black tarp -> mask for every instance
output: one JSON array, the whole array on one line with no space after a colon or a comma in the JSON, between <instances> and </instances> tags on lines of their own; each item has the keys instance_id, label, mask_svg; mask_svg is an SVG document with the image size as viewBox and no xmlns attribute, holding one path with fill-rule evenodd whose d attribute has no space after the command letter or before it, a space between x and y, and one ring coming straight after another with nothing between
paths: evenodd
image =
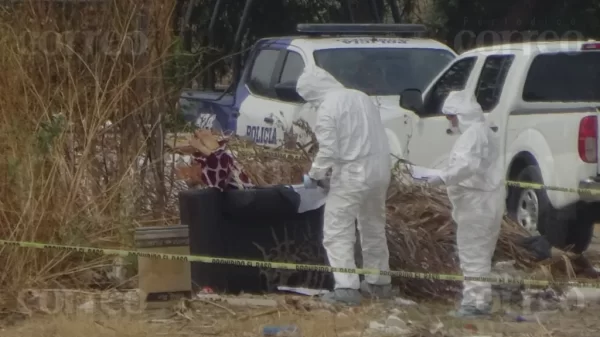
<instances>
[{"instance_id":1,"label":"black tarp","mask_svg":"<svg viewBox=\"0 0 600 337\"><path fill-rule=\"evenodd\" d=\"M326 255L322 246L322 232L323 208L299 214L296 212L300 199L299 195L289 188L284 186L247 190L236 190L221 192L216 189L198 189L181 192L179 196L181 222L189 227L191 255L198 255L283 262L317 264L326 264ZM278 285L332 288L332 277L329 273L305 272L261 269L241 266L208 264L192 262L192 282L195 287L209 287L216 291L233 293L244 292L256 293L274 291Z\"/></svg>"},{"instance_id":2,"label":"black tarp","mask_svg":"<svg viewBox=\"0 0 600 337\"><path fill-rule=\"evenodd\" d=\"M551 252L552 246L545 237L541 236L527 236L529 237L524 237L520 240L519 244L525 248L532 253L535 258L540 261L551 258Z\"/></svg>"}]
</instances>

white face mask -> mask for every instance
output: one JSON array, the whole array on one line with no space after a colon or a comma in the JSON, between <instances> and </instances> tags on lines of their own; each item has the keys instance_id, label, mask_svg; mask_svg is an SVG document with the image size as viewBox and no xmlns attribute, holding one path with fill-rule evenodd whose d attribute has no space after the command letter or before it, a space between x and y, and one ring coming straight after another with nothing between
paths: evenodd
<instances>
[{"instance_id":1,"label":"white face mask","mask_svg":"<svg viewBox=\"0 0 600 337\"><path fill-rule=\"evenodd\" d=\"M460 134L462 133L459 127L457 125L456 127L452 126L448 129L453 133L451 134Z\"/></svg>"},{"instance_id":2,"label":"white face mask","mask_svg":"<svg viewBox=\"0 0 600 337\"><path fill-rule=\"evenodd\" d=\"M315 102L306 102L302 105L301 110L304 112L314 111L318 110L319 104Z\"/></svg>"}]
</instances>

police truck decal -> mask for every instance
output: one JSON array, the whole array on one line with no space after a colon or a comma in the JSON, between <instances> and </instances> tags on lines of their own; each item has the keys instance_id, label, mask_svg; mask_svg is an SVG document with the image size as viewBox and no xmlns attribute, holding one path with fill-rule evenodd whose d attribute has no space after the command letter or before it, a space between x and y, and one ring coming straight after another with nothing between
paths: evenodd
<instances>
[{"instance_id":1,"label":"police truck decal","mask_svg":"<svg viewBox=\"0 0 600 337\"><path fill-rule=\"evenodd\" d=\"M246 136L247 136L253 139L255 143L260 144L268 144L277 145L277 137L276 128L270 127L252 126L248 125L246 129Z\"/></svg>"}]
</instances>

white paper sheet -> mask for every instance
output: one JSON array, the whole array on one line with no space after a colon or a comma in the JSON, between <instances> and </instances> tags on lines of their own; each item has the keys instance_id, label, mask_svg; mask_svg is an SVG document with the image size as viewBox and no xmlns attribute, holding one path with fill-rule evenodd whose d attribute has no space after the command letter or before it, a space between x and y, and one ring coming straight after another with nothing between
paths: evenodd
<instances>
[{"instance_id":1,"label":"white paper sheet","mask_svg":"<svg viewBox=\"0 0 600 337\"><path fill-rule=\"evenodd\" d=\"M410 306L417 305L417 303L411 300L402 298L400 297L396 297L395 300L396 303L402 306Z\"/></svg>"},{"instance_id":2,"label":"white paper sheet","mask_svg":"<svg viewBox=\"0 0 600 337\"><path fill-rule=\"evenodd\" d=\"M292 292L308 296L313 296L322 295L330 292L329 290L319 289L313 289L300 287L296 287L278 286L277 289L281 291L285 291Z\"/></svg>"},{"instance_id":3,"label":"white paper sheet","mask_svg":"<svg viewBox=\"0 0 600 337\"><path fill-rule=\"evenodd\" d=\"M439 176L442 172L441 170L436 169L432 169L414 165L410 165L409 167L409 171L413 179L420 180L426 180L431 177L435 176Z\"/></svg>"},{"instance_id":4,"label":"white paper sheet","mask_svg":"<svg viewBox=\"0 0 600 337\"><path fill-rule=\"evenodd\" d=\"M326 199L327 195L323 188L319 187L312 189L306 189L303 185L292 185L292 187L300 196L300 204L298 209L298 213L302 213L320 208L325 204Z\"/></svg>"}]
</instances>

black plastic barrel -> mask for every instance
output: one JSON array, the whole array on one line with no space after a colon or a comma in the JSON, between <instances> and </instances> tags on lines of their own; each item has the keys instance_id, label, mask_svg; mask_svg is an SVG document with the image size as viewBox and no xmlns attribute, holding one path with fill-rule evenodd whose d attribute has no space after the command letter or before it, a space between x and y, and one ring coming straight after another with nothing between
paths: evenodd
<instances>
[{"instance_id":1,"label":"black plastic barrel","mask_svg":"<svg viewBox=\"0 0 600 337\"><path fill-rule=\"evenodd\" d=\"M299 214L296 212L300 197L291 189L281 186L248 190L236 190L221 192L216 189L187 190L179 194L181 222L189 227L190 249L191 255L199 255L234 258L253 260L316 264L326 264L326 255L322 245L323 208ZM262 269L235 265L221 265L192 262L192 281L195 287L209 287L218 292L237 293L241 292L258 293L275 291L278 285L299 286L318 288L332 288L333 281L330 273L306 271Z\"/></svg>"}]
</instances>

